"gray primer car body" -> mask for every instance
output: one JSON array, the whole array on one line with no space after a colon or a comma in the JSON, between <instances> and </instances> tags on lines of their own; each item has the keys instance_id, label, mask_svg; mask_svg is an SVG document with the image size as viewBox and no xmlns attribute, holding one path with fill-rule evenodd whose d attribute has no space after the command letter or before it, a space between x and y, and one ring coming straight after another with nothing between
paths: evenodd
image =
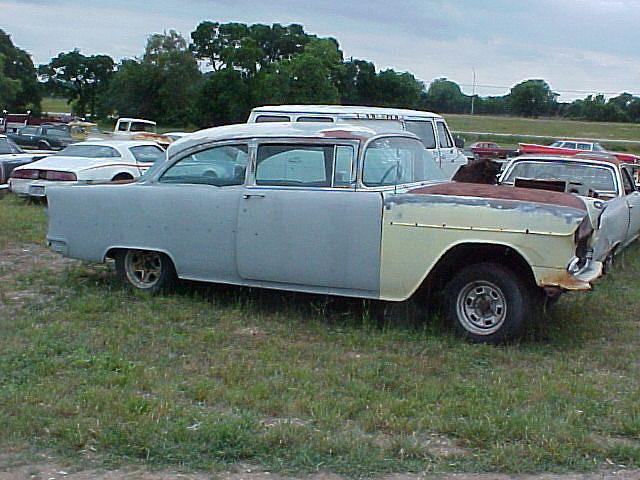
<instances>
[{"instance_id":1,"label":"gray primer car body","mask_svg":"<svg viewBox=\"0 0 640 480\"><path fill-rule=\"evenodd\" d=\"M400 138L414 143L422 150L418 137L408 132L380 134L364 127L304 124L243 124L203 130L171 144L166 161L156 163L139 181L128 184L53 186L48 191L50 224L47 238L51 247L67 256L100 263L117 250L135 249L163 252L172 260L179 278L396 301L407 299L417 290L434 266L455 248L467 245L491 245L513 251L529 266L533 280L541 287L564 289L587 289L600 272L600 264L585 262L579 271L568 272L567 265L576 259L575 230L589 218L581 201L570 195L557 193L556 205L550 195L543 203L515 196L505 200L504 193L524 190L493 186L491 193L480 189L466 194L427 190L434 182L425 181L372 188L363 183L363 153L374 140ZM357 179L345 186L319 188L256 184L256 152L259 145L296 143L353 147ZM159 182L163 174L180 160L209 147L241 143L248 146L249 158L242 185L220 186Z\"/></svg>"}]
</instances>

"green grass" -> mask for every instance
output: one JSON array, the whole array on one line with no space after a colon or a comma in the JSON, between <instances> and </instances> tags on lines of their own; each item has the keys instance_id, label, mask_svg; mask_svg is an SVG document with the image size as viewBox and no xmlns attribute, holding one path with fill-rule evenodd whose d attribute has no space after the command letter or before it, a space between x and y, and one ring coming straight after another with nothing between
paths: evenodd
<instances>
[{"instance_id":1,"label":"green grass","mask_svg":"<svg viewBox=\"0 0 640 480\"><path fill-rule=\"evenodd\" d=\"M640 269L640 248L635 244L622 254L624 267L598 282L595 291L568 295L517 344L501 347L470 345L451 336L434 318L423 325L407 319L381 325L371 320L366 306L359 301L234 287L184 284L174 294L152 298L123 289L109 267L85 264L56 271L41 261L10 275L11 265L0 266L0 445L15 449L26 445L62 455L77 463L87 458L109 465L140 464L214 470L226 469L241 461L271 471L299 473L325 470L352 476L378 475L386 472L473 471L497 472L591 470L612 463L640 467L640 295L636 287ZM0 231L0 260L4 250L43 239L45 207L7 198L0 200L0 222L11 227ZM27 302L13 299L17 290L35 295Z\"/></svg>"},{"instance_id":2,"label":"green grass","mask_svg":"<svg viewBox=\"0 0 640 480\"><path fill-rule=\"evenodd\" d=\"M529 135L537 135L553 137L574 137L636 140L640 141L640 124L634 123L592 122L545 118L531 119L516 117L481 115L469 115L445 114L447 121L452 130L470 132L484 132Z\"/></svg>"},{"instance_id":3,"label":"green grass","mask_svg":"<svg viewBox=\"0 0 640 480\"><path fill-rule=\"evenodd\" d=\"M44 97L41 102L42 112L58 112L71 113L71 105L67 103L66 99L58 97Z\"/></svg>"}]
</instances>

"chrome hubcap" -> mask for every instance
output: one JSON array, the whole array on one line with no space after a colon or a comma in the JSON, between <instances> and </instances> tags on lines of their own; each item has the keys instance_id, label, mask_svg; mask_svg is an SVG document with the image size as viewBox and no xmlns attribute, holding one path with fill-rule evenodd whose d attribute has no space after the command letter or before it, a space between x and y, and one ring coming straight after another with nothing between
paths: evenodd
<instances>
[{"instance_id":1,"label":"chrome hubcap","mask_svg":"<svg viewBox=\"0 0 640 480\"><path fill-rule=\"evenodd\" d=\"M162 270L162 260L160 254L152 252L129 250L125 257L125 270L127 278L132 284L138 288L151 288L159 281Z\"/></svg>"},{"instance_id":2,"label":"chrome hubcap","mask_svg":"<svg viewBox=\"0 0 640 480\"><path fill-rule=\"evenodd\" d=\"M457 314L461 325L468 331L477 335L488 335L494 333L501 328L506 318L507 308L506 299L501 289L491 282L485 281L476 281L468 284L462 289L458 296L456 304Z\"/></svg>"}]
</instances>

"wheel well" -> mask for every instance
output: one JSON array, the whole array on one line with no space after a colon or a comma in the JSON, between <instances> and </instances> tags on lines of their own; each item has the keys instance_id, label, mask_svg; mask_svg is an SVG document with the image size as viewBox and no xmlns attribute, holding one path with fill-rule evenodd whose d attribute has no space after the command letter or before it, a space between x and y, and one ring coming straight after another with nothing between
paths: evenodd
<instances>
[{"instance_id":1,"label":"wheel well","mask_svg":"<svg viewBox=\"0 0 640 480\"><path fill-rule=\"evenodd\" d=\"M455 273L465 266L476 263L485 263L490 262L497 263L511 270L532 286L536 285L533 272L528 262L514 249L505 245L471 243L457 245L446 252L432 269L419 289L422 294L435 293L442 290L444 286Z\"/></svg>"},{"instance_id":2,"label":"wheel well","mask_svg":"<svg viewBox=\"0 0 640 480\"><path fill-rule=\"evenodd\" d=\"M121 180L127 180L135 178L131 174L124 172L120 172L122 173L119 173L112 178L112 181Z\"/></svg>"}]
</instances>

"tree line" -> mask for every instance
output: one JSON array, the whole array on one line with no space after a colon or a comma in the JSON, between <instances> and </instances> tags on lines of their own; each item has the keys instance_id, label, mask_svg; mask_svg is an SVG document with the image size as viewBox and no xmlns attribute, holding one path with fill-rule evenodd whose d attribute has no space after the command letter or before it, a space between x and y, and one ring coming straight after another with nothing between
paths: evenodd
<instances>
[{"instance_id":1,"label":"tree line","mask_svg":"<svg viewBox=\"0 0 640 480\"><path fill-rule=\"evenodd\" d=\"M84 55L78 50L62 52L47 64L35 68L28 53L14 45L8 35L0 29L0 108L15 112L29 110L39 114L42 95L53 95L66 98L77 115L103 119L112 115L150 118L165 124L207 126L245 121L251 108L259 105L288 103L386 106L419 109L445 113L474 113L519 115L528 117L557 116L591 120L640 122L640 98L627 93L606 100L603 95L591 96L569 103L557 102L558 96L544 80L532 79L517 84L504 96L483 97L465 95L457 84L445 78L436 79L427 86L409 72L397 72L392 69L378 71L373 63L366 60L345 58L336 39L319 37L305 32L302 25L223 23L203 21L190 33L190 42L174 31L150 35L141 57L116 62L107 55Z\"/></svg>"}]
</instances>

